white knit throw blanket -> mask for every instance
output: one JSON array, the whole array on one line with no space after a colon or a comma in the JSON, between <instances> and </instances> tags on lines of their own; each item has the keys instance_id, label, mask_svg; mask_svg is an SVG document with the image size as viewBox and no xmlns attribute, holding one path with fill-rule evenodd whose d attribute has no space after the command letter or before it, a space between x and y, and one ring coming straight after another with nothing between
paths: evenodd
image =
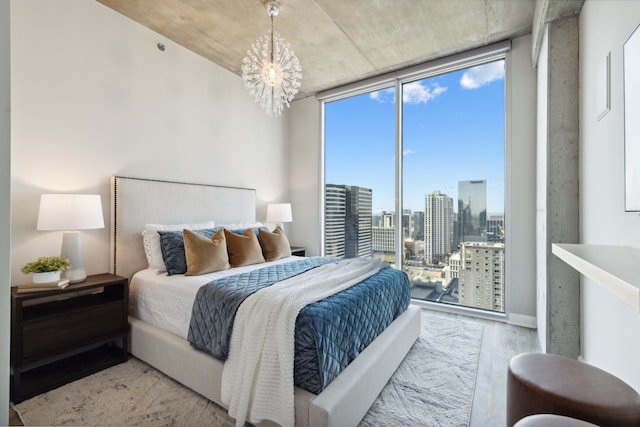
<instances>
[{"instance_id":1,"label":"white knit throw blanket","mask_svg":"<svg viewBox=\"0 0 640 427\"><path fill-rule=\"evenodd\" d=\"M283 426L293 426L295 421L293 368L295 323L298 313L307 305L323 299L348 288L373 275L386 264L382 260L367 258L353 258L334 264L326 264L258 291L246 299L239 308L234 323L228 357L224 365L221 388L223 402L229 406L229 414L236 419L236 426L243 426L246 420L255 423L265 420L271 420Z\"/></svg>"}]
</instances>

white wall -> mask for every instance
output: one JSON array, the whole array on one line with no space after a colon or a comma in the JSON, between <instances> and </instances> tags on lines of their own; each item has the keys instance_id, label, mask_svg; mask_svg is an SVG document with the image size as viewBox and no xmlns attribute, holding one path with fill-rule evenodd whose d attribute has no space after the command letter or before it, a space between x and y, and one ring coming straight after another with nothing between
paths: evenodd
<instances>
[{"instance_id":1,"label":"white wall","mask_svg":"<svg viewBox=\"0 0 640 427\"><path fill-rule=\"evenodd\" d=\"M506 189L511 194L506 207L507 245L506 298L510 323L536 328L535 243L535 190L536 186L535 175L536 162L535 160L536 126L534 118L536 113L536 73L531 61L532 37L528 35L513 40L509 72L511 111L507 112L507 130L510 134L511 146L507 148L507 178Z\"/></svg>"},{"instance_id":2,"label":"white wall","mask_svg":"<svg viewBox=\"0 0 640 427\"><path fill-rule=\"evenodd\" d=\"M509 243L512 249L507 260L509 266L507 299L511 314L510 322L535 328L535 303L535 131L536 86L535 71L531 64L531 36L525 36L513 40L507 93L513 106L507 117L507 131L511 135L512 144L507 153L511 166L507 174L512 197L507 207ZM321 231L318 226L322 188L320 165L321 146L320 103L314 99L306 99L292 103L290 122L290 160L291 201L300 214L294 214L293 231L297 244L304 245L315 254L320 254Z\"/></svg>"},{"instance_id":3,"label":"white wall","mask_svg":"<svg viewBox=\"0 0 640 427\"><path fill-rule=\"evenodd\" d=\"M10 282L10 173L11 167L10 156L10 21L9 21L11 1L1 1L0 6L0 282L5 286L5 291L0 293L0 385L0 425L8 425L9 391L9 366L10 320L10 296L6 288Z\"/></svg>"},{"instance_id":4,"label":"white wall","mask_svg":"<svg viewBox=\"0 0 640 427\"><path fill-rule=\"evenodd\" d=\"M291 224L292 244L306 247L306 256L319 256L321 252L321 221L319 203L322 196L322 186L320 182L321 146L321 104L313 96L305 99L293 102L290 113L289 132L290 143L289 154L291 161L289 166L290 186L293 220Z\"/></svg>"},{"instance_id":5,"label":"white wall","mask_svg":"<svg viewBox=\"0 0 640 427\"><path fill-rule=\"evenodd\" d=\"M580 208L581 241L587 244L601 244L622 245L640 248L640 214L624 212L624 119L623 96L623 44L640 22L640 1L598 1L586 0L580 16L580 163L581 167L580 176L581 195ZM594 281L582 278L582 354L585 360L618 376L640 391L640 370L638 366L640 355L640 314L601 289ZM611 54L611 111L599 121L596 99L597 70L609 51Z\"/></svg>"},{"instance_id":6,"label":"white wall","mask_svg":"<svg viewBox=\"0 0 640 427\"><path fill-rule=\"evenodd\" d=\"M259 220L264 219L268 201L288 201L287 113L280 119L268 117L247 93L240 77L181 47L95 1L77 0L21 0L11 5L12 134L11 138L12 284L26 280L19 270L24 263L37 257L59 253L62 233L35 231L40 193L50 192L101 193L107 227L109 222L109 175L121 175L256 188ZM88 274L108 271L108 233L106 229L83 232ZM158 41L166 46L164 53L156 48Z\"/></svg>"}]
</instances>

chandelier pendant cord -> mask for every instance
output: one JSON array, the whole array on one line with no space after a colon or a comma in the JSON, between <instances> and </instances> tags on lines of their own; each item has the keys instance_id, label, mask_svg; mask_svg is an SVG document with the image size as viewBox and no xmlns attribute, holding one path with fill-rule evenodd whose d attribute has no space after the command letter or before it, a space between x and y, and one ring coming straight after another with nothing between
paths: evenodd
<instances>
[{"instance_id":1,"label":"chandelier pendant cord","mask_svg":"<svg viewBox=\"0 0 640 427\"><path fill-rule=\"evenodd\" d=\"M274 14L270 13L271 26L270 39L270 58L271 64L274 64ZM275 85L270 85L271 96L270 99L271 107L269 110L273 112L278 108L276 102Z\"/></svg>"},{"instance_id":2,"label":"chandelier pendant cord","mask_svg":"<svg viewBox=\"0 0 640 427\"><path fill-rule=\"evenodd\" d=\"M272 64L274 61L274 15L270 14L271 23L270 42L270 57Z\"/></svg>"}]
</instances>

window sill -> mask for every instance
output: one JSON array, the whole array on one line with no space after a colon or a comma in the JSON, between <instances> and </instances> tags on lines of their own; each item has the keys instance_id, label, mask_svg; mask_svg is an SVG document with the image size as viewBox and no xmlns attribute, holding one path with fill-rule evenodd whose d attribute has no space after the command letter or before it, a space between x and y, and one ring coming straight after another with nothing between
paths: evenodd
<instances>
[{"instance_id":1,"label":"window sill","mask_svg":"<svg viewBox=\"0 0 640 427\"><path fill-rule=\"evenodd\" d=\"M637 265L640 261L640 249L622 246L575 244L552 244L552 253L582 274L600 285L635 310L640 312L640 270Z\"/></svg>"}]
</instances>

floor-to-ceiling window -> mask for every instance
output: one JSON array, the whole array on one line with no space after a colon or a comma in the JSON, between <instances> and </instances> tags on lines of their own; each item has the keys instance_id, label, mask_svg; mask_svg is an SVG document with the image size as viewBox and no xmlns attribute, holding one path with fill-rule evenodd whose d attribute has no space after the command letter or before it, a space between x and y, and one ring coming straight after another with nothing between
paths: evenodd
<instances>
[{"instance_id":1,"label":"floor-to-ceiling window","mask_svg":"<svg viewBox=\"0 0 640 427\"><path fill-rule=\"evenodd\" d=\"M495 311L504 312L504 238L505 162L504 149L505 109L504 58L491 62L436 75L403 84L402 144L403 148L403 212L409 219L403 227L404 258L403 267L412 282L412 298Z\"/></svg>"},{"instance_id":2,"label":"floor-to-ceiling window","mask_svg":"<svg viewBox=\"0 0 640 427\"><path fill-rule=\"evenodd\" d=\"M505 312L505 60L506 50L434 67L426 66L423 71L413 69L405 76L400 73L378 82L375 90L349 90L324 100L325 255L338 257L371 256L381 257L407 273L412 284L412 299L499 312Z\"/></svg>"},{"instance_id":3,"label":"floor-to-ceiling window","mask_svg":"<svg viewBox=\"0 0 640 427\"><path fill-rule=\"evenodd\" d=\"M383 258L393 265L396 261L393 219L394 214L395 152L395 106L379 100L380 92L376 91L355 95L325 104L325 191L324 252L325 256L348 258L360 256L373 256ZM394 87L384 91L393 98Z\"/></svg>"}]
</instances>

